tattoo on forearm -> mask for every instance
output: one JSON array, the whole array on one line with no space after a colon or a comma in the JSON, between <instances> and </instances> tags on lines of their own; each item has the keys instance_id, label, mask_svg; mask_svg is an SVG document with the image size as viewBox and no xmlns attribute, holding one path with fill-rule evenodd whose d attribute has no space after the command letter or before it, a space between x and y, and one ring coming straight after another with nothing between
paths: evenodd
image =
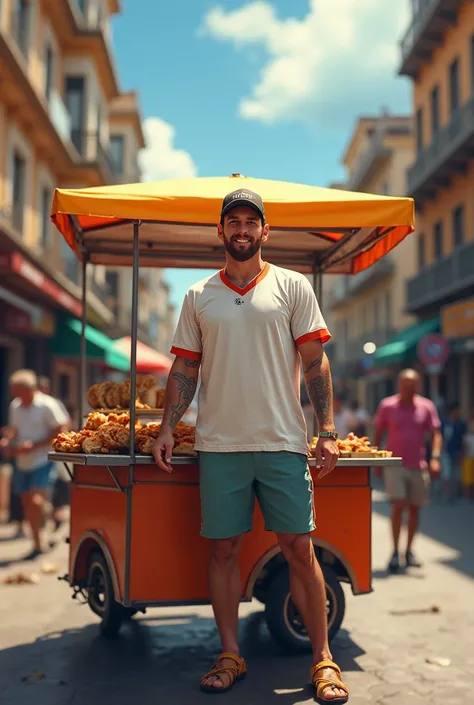
<instances>
[{"instance_id":1,"label":"tattoo on forearm","mask_svg":"<svg viewBox=\"0 0 474 705\"><path fill-rule=\"evenodd\" d=\"M169 427L174 429L177 424L191 403L194 397L197 385L197 379L189 376L181 372L174 372L172 377L177 383L179 393L177 402L171 407L171 411L169 419Z\"/></svg>"},{"instance_id":2,"label":"tattoo on forearm","mask_svg":"<svg viewBox=\"0 0 474 705\"><path fill-rule=\"evenodd\" d=\"M313 369L316 367L320 367L322 363L323 358L322 355L312 361L311 361L304 371L305 374L307 374Z\"/></svg>"},{"instance_id":3,"label":"tattoo on forearm","mask_svg":"<svg viewBox=\"0 0 474 705\"><path fill-rule=\"evenodd\" d=\"M319 427L333 425L332 394L332 382L329 365L327 359L323 365L324 354L323 357L317 359L311 362L305 370L306 381L309 397L318 421ZM319 369L312 377L308 378L308 372L319 367Z\"/></svg>"},{"instance_id":4,"label":"tattoo on forearm","mask_svg":"<svg viewBox=\"0 0 474 705\"><path fill-rule=\"evenodd\" d=\"M191 368L198 368L200 365L200 361L188 359L184 359L184 363L186 367Z\"/></svg>"}]
</instances>

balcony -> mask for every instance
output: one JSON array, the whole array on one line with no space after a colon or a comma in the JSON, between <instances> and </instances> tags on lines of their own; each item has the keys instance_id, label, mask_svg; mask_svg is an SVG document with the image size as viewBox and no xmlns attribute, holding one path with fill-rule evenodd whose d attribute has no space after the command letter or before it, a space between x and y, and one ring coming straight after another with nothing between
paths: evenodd
<instances>
[{"instance_id":1,"label":"balcony","mask_svg":"<svg viewBox=\"0 0 474 705\"><path fill-rule=\"evenodd\" d=\"M440 305L449 303L456 300L462 294L474 289L474 240L455 249L452 254L436 262L429 267L423 270L416 276L407 282L407 310L411 313L428 313L431 309L438 310Z\"/></svg>"},{"instance_id":2,"label":"balcony","mask_svg":"<svg viewBox=\"0 0 474 705\"><path fill-rule=\"evenodd\" d=\"M439 131L429 146L419 154L416 161L407 173L408 191L409 195L420 201L433 197L438 187L448 185L453 174L463 171L468 160L474 157L474 97L453 114L449 123Z\"/></svg>"},{"instance_id":3,"label":"balcony","mask_svg":"<svg viewBox=\"0 0 474 705\"><path fill-rule=\"evenodd\" d=\"M384 146L384 142L385 130L377 130L371 139L368 147L362 154L357 168L353 174L348 178L347 190L356 191L361 189L371 176L379 167L391 154L391 149Z\"/></svg>"},{"instance_id":4,"label":"balcony","mask_svg":"<svg viewBox=\"0 0 474 705\"><path fill-rule=\"evenodd\" d=\"M331 293L330 304L331 308L336 308L346 303L348 298L358 295L365 292L394 273L395 268L394 259L389 255L387 255L377 262L371 267L353 276L348 276L340 280Z\"/></svg>"},{"instance_id":5,"label":"balcony","mask_svg":"<svg viewBox=\"0 0 474 705\"><path fill-rule=\"evenodd\" d=\"M442 44L444 33L447 27L455 24L458 10L464 0L418 0L418 10L414 12L411 24L405 35L400 42L402 59L402 63L399 71L400 75L405 75L415 79L422 64L429 61L432 50Z\"/></svg>"},{"instance_id":6,"label":"balcony","mask_svg":"<svg viewBox=\"0 0 474 705\"><path fill-rule=\"evenodd\" d=\"M103 145L98 133L90 133L79 130L71 130L71 140L77 151L82 158L83 165L91 168L95 168L99 170L102 176L104 182L109 184L116 183L118 178L111 159L106 148Z\"/></svg>"}]
</instances>

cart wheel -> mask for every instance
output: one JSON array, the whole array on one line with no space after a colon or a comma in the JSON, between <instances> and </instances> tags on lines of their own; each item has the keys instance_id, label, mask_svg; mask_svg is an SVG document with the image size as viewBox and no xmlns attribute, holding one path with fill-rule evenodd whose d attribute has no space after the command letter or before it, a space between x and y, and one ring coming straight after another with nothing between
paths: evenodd
<instances>
[{"instance_id":1,"label":"cart wheel","mask_svg":"<svg viewBox=\"0 0 474 705\"><path fill-rule=\"evenodd\" d=\"M266 601L265 616L269 630L275 641L289 651L296 653L311 651L311 646L308 635L299 612L291 599L289 587L289 571L287 565L276 574L269 586ZM345 595L334 571L329 566L322 566L326 586L329 641L333 639L340 627L344 616L345 608Z\"/></svg>"},{"instance_id":2,"label":"cart wheel","mask_svg":"<svg viewBox=\"0 0 474 705\"><path fill-rule=\"evenodd\" d=\"M106 561L102 553L95 551L90 555L87 581L88 603L92 611L101 618L100 631L103 636L113 636L118 632L123 622L132 616L131 612L135 613L134 611L124 607L115 601L112 581Z\"/></svg>"}]
</instances>

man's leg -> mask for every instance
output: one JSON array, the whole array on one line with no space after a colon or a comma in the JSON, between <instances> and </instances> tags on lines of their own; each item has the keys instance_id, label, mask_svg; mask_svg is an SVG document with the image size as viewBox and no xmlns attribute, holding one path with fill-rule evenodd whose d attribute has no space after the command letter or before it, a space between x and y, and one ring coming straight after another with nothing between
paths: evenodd
<instances>
[{"instance_id":1,"label":"man's leg","mask_svg":"<svg viewBox=\"0 0 474 705\"><path fill-rule=\"evenodd\" d=\"M29 492L22 496L23 504L26 516L31 529L34 547L34 552L41 552L45 549L42 540L42 532L44 525L44 510L46 503L48 491L43 489L31 489Z\"/></svg>"},{"instance_id":2,"label":"man's leg","mask_svg":"<svg viewBox=\"0 0 474 705\"><path fill-rule=\"evenodd\" d=\"M238 612L242 591L241 575L238 561L243 541L243 535L235 538L212 541L211 557L208 570L210 597L222 645L222 651L240 655L238 640ZM204 685L213 685L217 687L223 687L223 682L219 677L211 676L205 681ZM223 659L222 666L234 666L233 662Z\"/></svg>"},{"instance_id":3,"label":"man's leg","mask_svg":"<svg viewBox=\"0 0 474 705\"><path fill-rule=\"evenodd\" d=\"M311 642L313 653L313 664L326 660L332 660L328 639L327 612L327 601L324 577L316 557L310 534L293 535L289 534L278 534L278 539L283 553L289 565L290 579L290 589L292 598L301 614ZM329 702L335 698L343 697L347 694L338 688L327 688L323 695ZM320 677L329 678L334 678L335 672L330 669L326 669L320 673Z\"/></svg>"},{"instance_id":4,"label":"man's leg","mask_svg":"<svg viewBox=\"0 0 474 705\"><path fill-rule=\"evenodd\" d=\"M406 564L410 567L422 567L422 563L414 556L412 549L413 543L419 528L420 509L428 503L430 490L430 476L428 470L421 470L415 469L409 471L410 474L408 488L408 532L406 558Z\"/></svg>"},{"instance_id":5,"label":"man's leg","mask_svg":"<svg viewBox=\"0 0 474 705\"><path fill-rule=\"evenodd\" d=\"M407 548L407 552L411 552L413 542L419 527L419 519L420 507L410 504L408 508L408 531Z\"/></svg>"},{"instance_id":6,"label":"man's leg","mask_svg":"<svg viewBox=\"0 0 474 705\"><path fill-rule=\"evenodd\" d=\"M401 530L403 514L403 511L406 505L405 500L397 500L392 502L391 525L393 545L394 554L399 552L399 542Z\"/></svg>"}]
</instances>

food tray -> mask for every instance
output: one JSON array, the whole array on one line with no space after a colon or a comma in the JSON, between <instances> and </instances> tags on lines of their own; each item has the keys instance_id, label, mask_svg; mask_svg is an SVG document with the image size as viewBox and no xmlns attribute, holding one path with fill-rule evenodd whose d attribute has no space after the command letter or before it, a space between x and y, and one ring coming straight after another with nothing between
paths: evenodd
<instances>
[{"instance_id":1,"label":"food tray","mask_svg":"<svg viewBox=\"0 0 474 705\"><path fill-rule=\"evenodd\" d=\"M143 416L163 416L164 409L143 409L139 408L135 410L136 417ZM106 415L113 414L117 414L129 413L131 409L125 408L110 409L93 409L91 413L100 413ZM87 418L88 414L85 414L84 418Z\"/></svg>"}]
</instances>

